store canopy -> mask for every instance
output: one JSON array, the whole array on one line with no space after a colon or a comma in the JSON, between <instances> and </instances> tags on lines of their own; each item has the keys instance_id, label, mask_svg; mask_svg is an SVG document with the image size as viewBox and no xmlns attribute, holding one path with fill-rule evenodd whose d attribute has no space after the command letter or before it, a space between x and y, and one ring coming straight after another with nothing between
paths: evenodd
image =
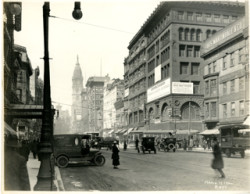
<instances>
[{"instance_id":1,"label":"store canopy","mask_svg":"<svg viewBox=\"0 0 250 194\"><path fill-rule=\"evenodd\" d=\"M119 133L124 129L117 129L115 133Z\"/></svg>"},{"instance_id":2,"label":"store canopy","mask_svg":"<svg viewBox=\"0 0 250 194\"><path fill-rule=\"evenodd\" d=\"M243 124L248 125L250 125L250 117L248 115L247 119L243 122Z\"/></svg>"},{"instance_id":3,"label":"store canopy","mask_svg":"<svg viewBox=\"0 0 250 194\"><path fill-rule=\"evenodd\" d=\"M241 133L250 132L250 129L241 129L237 132Z\"/></svg>"},{"instance_id":4,"label":"store canopy","mask_svg":"<svg viewBox=\"0 0 250 194\"><path fill-rule=\"evenodd\" d=\"M178 130L177 129L176 134L191 134L198 133L198 130L191 129L189 130Z\"/></svg>"},{"instance_id":5,"label":"store canopy","mask_svg":"<svg viewBox=\"0 0 250 194\"><path fill-rule=\"evenodd\" d=\"M113 129L109 131L108 134L111 134L114 130Z\"/></svg>"},{"instance_id":6,"label":"store canopy","mask_svg":"<svg viewBox=\"0 0 250 194\"><path fill-rule=\"evenodd\" d=\"M15 130L5 122L4 123L4 135L9 136L17 136L17 134Z\"/></svg>"},{"instance_id":7,"label":"store canopy","mask_svg":"<svg viewBox=\"0 0 250 194\"><path fill-rule=\"evenodd\" d=\"M198 134L205 135L218 135L220 133L218 129L210 129L206 130Z\"/></svg>"},{"instance_id":8,"label":"store canopy","mask_svg":"<svg viewBox=\"0 0 250 194\"><path fill-rule=\"evenodd\" d=\"M173 133L173 130L164 130L158 129L156 130L145 130L144 133L147 134L167 134L165 133L169 134L167 133Z\"/></svg>"}]
</instances>

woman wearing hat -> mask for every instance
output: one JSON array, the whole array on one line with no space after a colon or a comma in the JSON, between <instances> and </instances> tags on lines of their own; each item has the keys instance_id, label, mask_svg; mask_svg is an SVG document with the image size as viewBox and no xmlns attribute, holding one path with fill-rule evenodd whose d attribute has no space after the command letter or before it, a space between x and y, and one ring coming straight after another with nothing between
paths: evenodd
<instances>
[{"instance_id":1,"label":"woman wearing hat","mask_svg":"<svg viewBox=\"0 0 250 194\"><path fill-rule=\"evenodd\" d=\"M115 140L112 147L112 158L113 162L112 163L114 167L114 169L118 169L118 167L116 166L120 165L119 158L119 150L117 146L117 142Z\"/></svg>"},{"instance_id":2,"label":"woman wearing hat","mask_svg":"<svg viewBox=\"0 0 250 194\"><path fill-rule=\"evenodd\" d=\"M213 151L214 159L212 161L212 168L216 170L220 173L221 177L221 178L225 178L225 175L223 171L222 170L222 169L224 166L223 160L220 147L216 137L214 137L213 140Z\"/></svg>"}]
</instances>

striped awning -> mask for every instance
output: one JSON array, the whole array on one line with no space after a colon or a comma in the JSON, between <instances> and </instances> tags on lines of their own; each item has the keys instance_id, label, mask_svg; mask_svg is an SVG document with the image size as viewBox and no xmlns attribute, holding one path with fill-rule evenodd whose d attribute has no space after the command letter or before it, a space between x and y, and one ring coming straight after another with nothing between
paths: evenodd
<instances>
[{"instance_id":1,"label":"striped awning","mask_svg":"<svg viewBox=\"0 0 250 194\"><path fill-rule=\"evenodd\" d=\"M109 131L108 134L111 134L114 130L113 129Z\"/></svg>"},{"instance_id":2,"label":"striped awning","mask_svg":"<svg viewBox=\"0 0 250 194\"><path fill-rule=\"evenodd\" d=\"M198 134L205 135L218 135L220 133L218 129L208 129L210 130L206 130Z\"/></svg>"}]
</instances>

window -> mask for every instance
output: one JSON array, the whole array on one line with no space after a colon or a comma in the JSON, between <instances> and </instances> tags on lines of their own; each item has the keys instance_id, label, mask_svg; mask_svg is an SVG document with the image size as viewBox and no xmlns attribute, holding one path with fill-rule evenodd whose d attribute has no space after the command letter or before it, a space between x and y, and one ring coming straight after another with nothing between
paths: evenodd
<instances>
[{"instance_id":1,"label":"window","mask_svg":"<svg viewBox=\"0 0 250 194\"><path fill-rule=\"evenodd\" d=\"M224 57L223 58L223 69L226 69L227 67L227 60L226 56Z\"/></svg>"},{"instance_id":2,"label":"window","mask_svg":"<svg viewBox=\"0 0 250 194\"><path fill-rule=\"evenodd\" d=\"M216 106L216 102L211 102L211 115L212 117L216 117L216 110L217 110Z\"/></svg>"},{"instance_id":3,"label":"window","mask_svg":"<svg viewBox=\"0 0 250 194\"><path fill-rule=\"evenodd\" d=\"M206 35L207 37L205 38L210 38L212 36L212 32L209 30L207 30Z\"/></svg>"},{"instance_id":4,"label":"window","mask_svg":"<svg viewBox=\"0 0 250 194\"><path fill-rule=\"evenodd\" d=\"M197 30L196 35L196 39L197 41L201 41L201 30Z\"/></svg>"},{"instance_id":5,"label":"window","mask_svg":"<svg viewBox=\"0 0 250 194\"><path fill-rule=\"evenodd\" d=\"M216 79L212 79L214 80L211 80L211 95L216 95L217 93L217 84Z\"/></svg>"},{"instance_id":6,"label":"window","mask_svg":"<svg viewBox=\"0 0 250 194\"><path fill-rule=\"evenodd\" d=\"M148 73L152 71L155 67L155 60L154 59L148 63Z\"/></svg>"},{"instance_id":7,"label":"window","mask_svg":"<svg viewBox=\"0 0 250 194\"><path fill-rule=\"evenodd\" d=\"M136 113L135 111L134 116L134 123L137 123L138 121L137 111Z\"/></svg>"},{"instance_id":8,"label":"window","mask_svg":"<svg viewBox=\"0 0 250 194\"><path fill-rule=\"evenodd\" d=\"M195 41L195 30L193 28L191 31L191 35L190 39L191 41Z\"/></svg>"},{"instance_id":9,"label":"window","mask_svg":"<svg viewBox=\"0 0 250 194\"><path fill-rule=\"evenodd\" d=\"M240 109L239 113L240 115L244 115L244 110L245 108L244 101L240 101Z\"/></svg>"},{"instance_id":10,"label":"window","mask_svg":"<svg viewBox=\"0 0 250 194\"><path fill-rule=\"evenodd\" d=\"M231 102L231 117L235 116L235 102Z\"/></svg>"},{"instance_id":11,"label":"window","mask_svg":"<svg viewBox=\"0 0 250 194\"><path fill-rule=\"evenodd\" d=\"M229 23L229 16L227 15L223 15L223 22L225 23Z\"/></svg>"},{"instance_id":12,"label":"window","mask_svg":"<svg viewBox=\"0 0 250 194\"><path fill-rule=\"evenodd\" d=\"M193 82L193 93L195 94L199 94L199 87L200 83L198 82Z\"/></svg>"},{"instance_id":13,"label":"window","mask_svg":"<svg viewBox=\"0 0 250 194\"><path fill-rule=\"evenodd\" d=\"M235 92L235 80L231 80L231 86L230 91L231 93Z\"/></svg>"},{"instance_id":14,"label":"window","mask_svg":"<svg viewBox=\"0 0 250 194\"><path fill-rule=\"evenodd\" d=\"M220 15L216 14L214 16L214 21L217 23L221 22L220 21Z\"/></svg>"},{"instance_id":15,"label":"window","mask_svg":"<svg viewBox=\"0 0 250 194\"><path fill-rule=\"evenodd\" d=\"M184 31L181 27L179 30L179 40L184 40Z\"/></svg>"},{"instance_id":16,"label":"window","mask_svg":"<svg viewBox=\"0 0 250 194\"><path fill-rule=\"evenodd\" d=\"M184 20L184 12L182 11L178 11L178 19L180 20Z\"/></svg>"},{"instance_id":17,"label":"window","mask_svg":"<svg viewBox=\"0 0 250 194\"><path fill-rule=\"evenodd\" d=\"M199 46L195 46L194 51L194 57L200 57L200 47Z\"/></svg>"},{"instance_id":18,"label":"window","mask_svg":"<svg viewBox=\"0 0 250 194\"><path fill-rule=\"evenodd\" d=\"M190 21L194 20L193 19L193 13L191 12L187 12L187 19Z\"/></svg>"},{"instance_id":19,"label":"window","mask_svg":"<svg viewBox=\"0 0 250 194\"><path fill-rule=\"evenodd\" d=\"M208 95L209 95L209 81L206 81L205 84L205 94Z\"/></svg>"},{"instance_id":20,"label":"window","mask_svg":"<svg viewBox=\"0 0 250 194\"><path fill-rule=\"evenodd\" d=\"M196 13L196 21L202 21L202 14L200 13Z\"/></svg>"},{"instance_id":21,"label":"window","mask_svg":"<svg viewBox=\"0 0 250 194\"><path fill-rule=\"evenodd\" d=\"M181 69L179 70L181 70L180 74L188 74L188 63L181 62Z\"/></svg>"},{"instance_id":22,"label":"window","mask_svg":"<svg viewBox=\"0 0 250 194\"><path fill-rule=\"evenodd\" d=\"M179 50L179 55L180 57L184 57L185 55L185 45L180 45Z\"/></svg>"},{"instance_id":23,"label":"window","mask_svg":"<svg viewBox=\"0 0 250 194\"><path fill-rule=\"evenodd\" d=\"M192 63L191 66L192 70L191 68L192 73L191 71L192 75L199 75L199 63Z\"/></svg>"},{"instance_id":24,"label":"window","mask_svg":"<svg viewBox=\"0 0 250 194\"><path fill-rule=\"evenodd\" d=\"M206 118L209 118L209 103L206 103L205 106L205 114Z\"/></svg>"},{"instance_id":25,"label":"window","mask_svg":"<svg viewBox=\"0 0 250 194\"><path fill-rule=\"evenodd\" d=\"M217 61L213 62L213 71L215 74L216 70L216 66L217 66L216 62Z\"/></svg>"},{"instance_id":26,"label":"window","mask_svg":"<svg viewBox=\"0 0 250 194\"><path fill-rule=\"evenodd\" d=\"M240 77L239 80L239 90L241 91L245 89L245 81L244 77Z\"/></svg>"},{"instance_id":27,"label":"window","mask_svg":"<svg viewBox=\"0 0 250 194\"><path fill-rule=\"evenodd\" d=\"M227 118L227 104L223 104L222 107L223 105L223 118Z\"/></svg>"},{"instance_id":28,"label":"window","mask_svg":"<svg viewBox=\"0 0 250 194\"><path fill-rule=\"evenodd\" d=\"M185 40L188 41L190 40L190 36L189 29L185 29Z\"/></svg>"},{"instance_id":29,"label":"window","mask_svg":"<svg viewBox=\"0 0 250 194\"><path fill-rule=\"evenodd\" d=\"M227 94L227 82L224 82L223 85L223 94Z\"/></svg>"},{"instance_id":30,"label":"window","mask_svg":"<svg viewBox=\"0 0 250 194\"><path fill-rule=\"evenodd\" d=\"M212 20L211 19L211 15L212 14L208 13L204 16L206 17L206 22L211 22Z\"/></svg>"},{"instance_id":31,"label":"window","mask_svg":"<svg viewBox=\"0 0 250 194\"><path fill-rule=\"evenodd\" d=\"M233 53L231 54L230 65L231 67L235 65L235 53Z\"/></svg>"},{"instance_id":32,"label":"window","mask_svg":"<svg viewBox=\"0 0 250 194\"><path fill-rule=\"evenodd\" d=\"M161 78L163 79L167 77L167 66L165 66L161 68Z\"/></svg>"},{"instance_id":33,"label":"window","mask_svg":"<svg viewBox=\"0 0 250 194\"><path fill-rule=\"evenodd\" d=\"M237 20L237 16L232 16L232 22Z\"/></svg>"},{"instance_id":34,"label":"window","mask_svg":"<svg viewBox=\"0 0 250 194\"><path fill-rule=\"evenodd\" d=\"M169 47L167 48L163 51L161 53L161 63L163 63L169 59L170 53L170 48Z\"/></svg>"},{"instance_id":35,"label":"window","mask_svg":"<svg viewBox=\"0 0 250 194\"><path fill-rule=\"evenodd\" d=\"M208 74L211 74L211 64L208 64Z\"/></svg>"},{"instance_id":36,"label":"window","mask_svg":"<svg viewBox=\"0 0 250 194\"><path fill-rule=\"evenodd\" d=\"M239 51L239 62L243 62L244 60L244 49L242 47Z\"/></svg>"},{"instance_id":37,"label":"window","mask_svg":"<svg viewBox=\"0 0 250 194\"><path fill-rule=\"evenodd\" d=\"M193 47L191 46L187 46L187 57L192 57Z\"/></svg>"}]
</instances>

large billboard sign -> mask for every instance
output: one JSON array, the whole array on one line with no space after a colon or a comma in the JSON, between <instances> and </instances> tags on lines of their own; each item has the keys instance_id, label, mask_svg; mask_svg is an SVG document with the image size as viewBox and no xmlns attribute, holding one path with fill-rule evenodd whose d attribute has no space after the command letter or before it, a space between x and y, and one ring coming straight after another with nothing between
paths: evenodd
<instances>
[{"instance_id":1,"label":"large billboard sign","mask_svg":"<svg viewBox=\"0 0 250 194\"><path fill-rule=\"evenodd\" d=\"M179 82L172 82L172 93L175 94L193 94L193 83Z\"/></svg>"},{"instance_id":2,"label":"large billboard sign","mask_svg":"<svg viewBox=\"0 0 250 194\"><path fill-rule=\"evenodd\" d=\"M155 100L156 99L163 97L170 94L170 78L169 78L165 80L156 84L147 90L147 103L148 103Z\"/></svg>"}]
</instances>

